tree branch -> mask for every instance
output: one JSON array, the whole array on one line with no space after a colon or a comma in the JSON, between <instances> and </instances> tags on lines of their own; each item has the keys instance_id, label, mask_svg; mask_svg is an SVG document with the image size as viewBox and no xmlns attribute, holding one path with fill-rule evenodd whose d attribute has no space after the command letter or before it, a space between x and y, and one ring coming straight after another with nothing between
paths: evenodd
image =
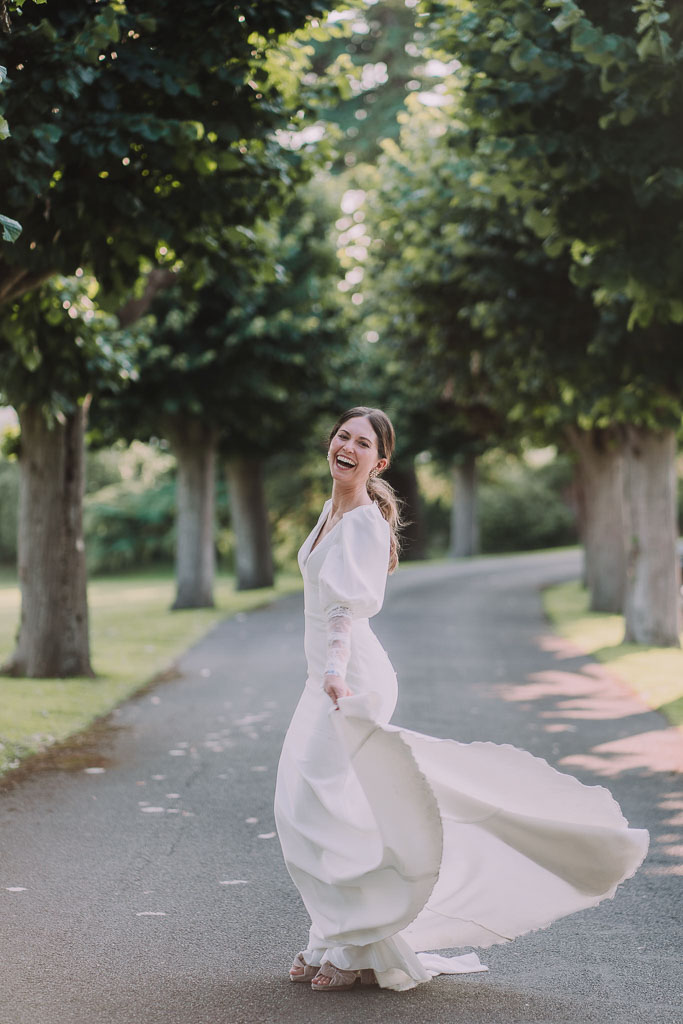
<instances>
[{"instance_id":1,"label":"tree branch","mask_svg":"<svg viewBox=\"0 0 683 1024\"><path fill-rule=\"evenodd\" d=\"M22 295L40 286L56 274L57 270L53 268L37 271L32 273L23 268L5 269L5 274L1 273L3 268L0 262L0 304L16 300Z\"/></svg>"},{"instance_id":2,"label":"tree branch","mask_svg":"<svg viewBox=\"0 0 683 1024\"><path fill-rule=\"evenodd\" d=\"M149 273L143 294L138 298L131 298L118 312L118 319L121 327L126 327L139 319L147 313L156 295L162 290L171 286L177 278L177 272L158 267Z\"/></svg>"}]
</instances>

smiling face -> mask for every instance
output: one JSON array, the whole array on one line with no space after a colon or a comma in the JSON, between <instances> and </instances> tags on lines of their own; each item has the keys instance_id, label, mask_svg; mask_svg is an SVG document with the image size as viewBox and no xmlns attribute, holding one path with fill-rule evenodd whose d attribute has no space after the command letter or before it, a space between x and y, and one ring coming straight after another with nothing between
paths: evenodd
<instances>
[{"instance_id":1,"label":"smiling face","mask_svg":"<svg viewBox=\"0 0 683 1024\"><path fill-rule=\"evenodd\" d=\"M380 457L378 449L378 439L368 416L358 416L347 420L340 426L330 442L329 449L330 472L335 481L356 486L364 485L372 471L383 469L388 460Z\"/></svg>"}]
</instances>

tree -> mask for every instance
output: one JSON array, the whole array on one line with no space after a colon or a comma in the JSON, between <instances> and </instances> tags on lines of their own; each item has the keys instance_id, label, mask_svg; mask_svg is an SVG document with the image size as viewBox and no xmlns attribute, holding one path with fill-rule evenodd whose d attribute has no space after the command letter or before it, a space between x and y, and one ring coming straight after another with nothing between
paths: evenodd
<instances>
[{"instance_id":1,"label":"tree","mask_svg":"<svg viewBox=\"0 0 683 1024\"><path fill-rule=\"evenodd\" d=\"M479 160L473 187L499 197L537 235L550 258L569 253L571 283L588 291L601 316L619 319L625 306L628 331L603 331L593 346L618 369L612 380L601 378L602 392L593 407L595 425L627 424L631 467L629 475L631 547L627 582L626 631L630 640L677 645L680 625L677 567L672 526L674 502L671 467L674 433L680 422L680 394L683 377L679 326L683 320L679 286L683 256L679 242L683 213L683 142L675 124L682 97L683 15L660 0L646 0L629 8L618 2L578 5L571 0L550 0L542 10L533 2L471 3L454 0L429 6L440 17L439 42L465 65L460 80L460 115L470 135L472 152ZM641 490L648 482L669 497L649 506ZM662 587L652 587L660 572L665 575ZM649 596L634 602L633 593Z\"/></svg>"},{"instance_id":2,"label":"tree","mask_svg":"<svg viewBox=\"0 0 683 1024\"><path fill-rule=\"evenodd\" d=\"M56 278L39 291L0 308L0 374L3 401L17 407L21 430L19 457L21 472L18 549L18 568L22 599L22 611L16 649L2 670L12 675L45 676L92 675L89 650L85 555L82 524L82 498L84 483L84 429L93 388L106 385L111 393L119 389L131 372L129 353L133 345L132 335L122 332L117 337L115 318L99 312L94 302L98 285L91 278ZM59 361L60 391L54 389L55 362Z\"/></svg>"},{"instance_id":3,"label":"tree","mask_svg":"<svg viewBox=\"0 0 683 1024\"><path fill-rule=\"evenodd\" d=\"M227 363L240 389L231 389L231 406L223 420L220 447L226 470L236 548L237 583L240 590L272 584L273 561L263 479L266 460L279 452L298 453L311 447L311 431L321 415L328 412L340 390L339 381L347 369L348 353L338 289L339 267L330 232L334 217L335 187L320 177L315 187L294 197L276 224L268 225L270 237L264 240L268 264L275 267L274 280L261 279L251 292L243 295L230 325L231 345Z\"/></svg>"},{"instance_id":4,"label":"tree","mask_svg":"<svg viewBox=\"0 0 683 1024\"><path fill-rule=\"evenodd\" d=\"M259 222L243 233L244 253L229 266L217 264L201 287L193 287L193 276L180 271L174 284L157 294L149 309L156 320L139 357L137 377L122 396L100 406L98 422L127 436L164 436L170 441L178 461L178 587L175 608L212 603L214 539L212 526L215 467L220 459L227 475L235 537L238 585L241 589L272 585L273 568L262 476L265 458L277 452L303 450L314 419L328 405L345 347L336 285L338 266L328 233L331 220L330 201L321 185L296 192L278 216Z\"/></svg>"},{"instance_id":5,"label":"tree","mask_svg":"<svg viewBox=\"0 0 683 1024\"><path fill-rule=\"evenodd\" d=\"M344 28L344 32L329 40L317 43L311 65L321 73L330 66L335 66L347 76L348 89L330 105L322 105L318 115L328 123L332 123L338 131L336 168L343 170L364 163L373 164L379 155L381 139L390 138L397 139L399 132L398 116L402 110L407 91L417 87L419 50L414 38L417 30L416 11L402 0L385 0L370 5L362 0L356 0L331 14L332 23Z\"/></svg>"},{"instance_id":6,"label":"tree","mask_svg":"<svg viewBox=\"0 0 683 1024\"><path fill-rule=\"evenodd\" d=\"M136 279L141 255L155 260L161 239L174 252L186 251L193 227L199 234L220 211L222 225L247 223L301 160L298 154L285 151L272 134L288 116L268 56L278 33L298 27L307 14L325 9L317 0L305 0L287 5L259 4L197 2L179 32L177 16L160 0L153 0L139 13L111 1L91 7L71 0L57 6L25 8L9 44L5 111L16 127L6 143L1 184L16 211L25 211L23 242L4 252L0 266L0 297L5 301L31 288L37 279L58 272L70 273L88 260L105 287Z\"/></svg>"},{"instance_id":7,"label":"tree","mask_svg":"<svg viewBox=\"0 0 683 1024\"><path fill-rule=\"evenodd\" d=\"M581 536L585 552L584 578L589 592L591 610L615 613L623 613L626 582L626 530L624 500L625 487L623 441L619 427L592 428L583 431L577 424L567 424L566 435L577 462L577 479L581 512L580 516Z\"/></svg>"},{"instance_id":8,"label":"tree","mask_svg":"<svg viewBox=\"0 0 683 1024\"><path fill-rule=\"evenodd\" d=\"M385 141L383 156L376 171L367 169L357 180L365 186L366 241L355 279L363 331L385 365L386 391L400 411L403 432L407 427L414 453L428 449L453 475L453 511L451 552L458 557L472 555L478 550L476 459L491 447L514 445L519 429L506 421L505 413L495 404L489 370L481 361L482 338L480 329L461 316L462 310L473 301L470 277L473 266L464 267L464 255L471 252L470 236L479 237L485 226L485 213L457 204L470 198L458 177L461 155L442 142L448 115L424 107L417 96L404 116L400 144ZM492 246L483 246L482 264L491 257ZM470 218L468 231L463 230L464 218Z\"/></svg>"},{"instance_id":9,"label":"tree","mask_svg":"<svg viewBox=\"0 0 683 1024\"><path fill-rule=\"evenodd\" d=\"M295 178L302 155L281 146L274 129L296 126L299 114L287 110L283 96L290 87L286 75L281 90L268 60L279 33L294 28L324 6L315 0L288 5L196 2L179 29L177 13L158 0L137 11L115 2L86 5L71 0L41 8L25 6L8 46L5 111L13 126L13 136L5 141L0 189L24 227L23 235L0 255L0 298L15 326L13 350L28 371L25 394L14 392L16 403L45 410L64 393L77 408L96 382L83 373L79 397L71 393L72 342L67 316L63 315L64 337L59 341L57 330L37 331L30 305L21 300L59 273L72 274L79 266L94 271L101 286L99 300L110 310L120 307L123 294L138 276L141 258L151 267L158 257L171 265L195 245L204 253L228 232L252 221ZM45 430L24 436L22 470L43 455L29 450L30 443L66 445L66 435L48 435L52 423L43 416ZM33 378L23 339L33 337L52 375ZM64 501L61 518L78 520L79 489L56 489ZM73 549L67 543L58 562L64 574L76 573ZM45 575L45 601L58 602L60 585ZM65 464L65 457L45 462L46 470ZM88 612L82 595L78 616L84 622ZM48 516L33 519L32 528L38 532ZM72 672L67 659L54 674ZM74 429L83 430L83 417L76 417ZM44 645L53 643L47 622ZM89 658L83 645L80 660L85 665ZM27 621L39 620L25 607ZM82 448L82 439L73 442L74 451ZM29 546L39 548L37 533Z\"/></svg>"}]
</instances>

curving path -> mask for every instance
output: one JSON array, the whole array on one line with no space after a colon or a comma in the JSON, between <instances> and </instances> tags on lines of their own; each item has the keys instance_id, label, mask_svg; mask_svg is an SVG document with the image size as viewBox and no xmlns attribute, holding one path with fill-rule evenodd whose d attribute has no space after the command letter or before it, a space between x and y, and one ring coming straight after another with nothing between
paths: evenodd
<instances>
[{"instance_id":1,"label":"curving path","mask_svg":"<svg viewBox=\"0 0 683 1024\"><path fill-rule=\"evenodd\" d=\"M116 712L111 725L58 769L26 777L0 795L0 1024L387 1024L485 1024L591 1024L683 1024L680 959L683 852L682 737L597 666L551 635L541 613L539 586L578 574L578 554L563 552L408 567L390 581L388 599L374 625L397 668L402 689L395 721L432 735L515 743L590 782L609 785L631 822L652 830L652 851L639 875L620 889L615 900L557 923L552 928L481 953L490 973L438 979L407 994L372 991L318 995L286 981L286 968L306 936L306 918L280 859L271 810L279 746L304 678L299 595L220 625L182 659L177 677L148 691Z\"/></svg>"}]
</instances>

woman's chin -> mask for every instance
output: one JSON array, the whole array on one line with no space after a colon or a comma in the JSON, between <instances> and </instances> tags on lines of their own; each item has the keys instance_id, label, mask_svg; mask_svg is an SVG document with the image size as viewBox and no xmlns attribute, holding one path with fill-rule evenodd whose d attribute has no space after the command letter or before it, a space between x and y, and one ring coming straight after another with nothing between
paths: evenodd
<instances>
[{"instance_id":1,"label":"woman's chin","mask_svg":"<svg viewBox=\"0 0 683 1024\"><path fill-rule=\"evenodd\" d=\"M343 470L336 466L331 466L331 474L333 479L338 482L346 484L348 482L353 481L354 477L357 475L355 470Z\"/></svg>"}]
</instances>

